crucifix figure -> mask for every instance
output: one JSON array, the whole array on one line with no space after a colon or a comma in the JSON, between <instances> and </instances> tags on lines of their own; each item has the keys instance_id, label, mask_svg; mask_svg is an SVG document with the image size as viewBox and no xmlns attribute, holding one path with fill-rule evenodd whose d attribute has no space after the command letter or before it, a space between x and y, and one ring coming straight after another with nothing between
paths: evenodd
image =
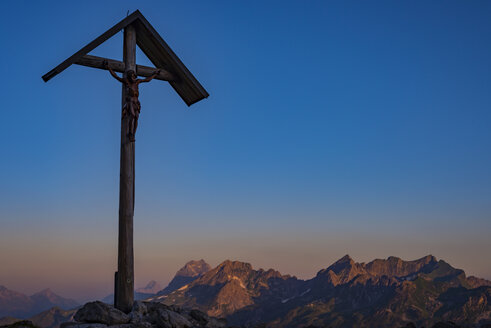
<instances>
[{"instance_id":1,"label":"crucifix figure","mask_svg":"<svg viewBox=\"0 0 491 328\"><path fill-rule=\"evenodd\" d=\"M135 195L135 133L137 128L140 109L138 85L144 82L148 82L154 79L168 82L188 106L208 97L208 93L184 65L172 50L141 13L137 10L109 29L42 77L46 82L73 64L108 70L113 77L123 84L122 93L122 103L119 199L118 259L118 268L115 274L115 293L114 303L116 308L127 313L131 310L134 298L134 266L133 243L133 222ZM93 56L88 53L120 31L124 29L123 46L123 61L115 60ZM149 67L136 64L136 46L138 46L155 67ZM115 72L123 73L123 78L119 77ZM137 76L146 77L138 80Z\"/></svg>"},{"instance_id":2,"label":"crucifix figure","mask_svg":"<svg viewBox=\"0 0 491 328\"><path fill-rule=\"evenodd\" d=\"M107 60L104 60L103 64L105 69L109 70L110 73L115 79L124 84L126 91L125 103L122 109L122 119L124 120L128 114L130 116L128 129L127 134L130 141L135 141L135 135L138 124L138 120L141 108L141 105L138 98L139 96L138 84L143 83L149 82L157 76L159 75L161 70L157 70L150 76L144 79L138 79L136 74L133 70L129 70L126 77L120 78L109 66Z\"/></svg>"}]
</instances>

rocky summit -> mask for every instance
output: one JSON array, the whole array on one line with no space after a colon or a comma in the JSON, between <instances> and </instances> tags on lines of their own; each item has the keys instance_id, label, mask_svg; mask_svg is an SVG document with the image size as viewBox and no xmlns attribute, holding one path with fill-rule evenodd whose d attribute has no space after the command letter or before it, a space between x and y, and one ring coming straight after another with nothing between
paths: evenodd
<instances>
[{"instance_id":1,"label":"rocky summit","mask_svg":"<svg viewBox=\"0 0 491 328\"><path fill-rule=\"evenodd\" d=\"M203 327L210 328L222 328L226 327L226 320L213 318L198 310L185 310L176 306L168 306L160 303L135 301L131 312L127 314L103 302L97 301L85 304L82 308L78 310L74 317L74 321L61 324L60 328L103 328L107 327L118 328L195 328Z\"/></svg>"}]
</instances>

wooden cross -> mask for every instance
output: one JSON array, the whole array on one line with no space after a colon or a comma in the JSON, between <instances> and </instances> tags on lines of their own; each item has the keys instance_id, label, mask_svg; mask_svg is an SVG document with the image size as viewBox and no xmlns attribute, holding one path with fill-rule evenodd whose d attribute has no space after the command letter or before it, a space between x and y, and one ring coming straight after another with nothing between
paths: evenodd
<instances>
[{"instance_id":1,"label":"wooden cross","mask_svg":"<svg viewBox=\"0 0 491 328\"><path fill-rule=\"evenodd\" d=\"M159 69L159 73L154 78L158 80L168 81L188 106L208 97L208 93L189 71L171 49L140 12L137 10L102 34L42 77L46 82L73 64L102 69L110 69L114 71L123 73L123 78L127 78L128 72L133 71L139 76L148 77L153 75ZM128 133L131 116L122 114L121 129L120 193L119 202L118 266L118 270L115 274L115 293L114 301L115 307L127 313L131 310L134 298L134 266L133 243L133 225L135 186L135 141ZM124 28L123 55L123 62L120 61L88 55L88 53ZM157 68L136 65L136 44ZM123 84L122 99L122 107L125 109L128 89Z\"/></svg>"}]
</instances>

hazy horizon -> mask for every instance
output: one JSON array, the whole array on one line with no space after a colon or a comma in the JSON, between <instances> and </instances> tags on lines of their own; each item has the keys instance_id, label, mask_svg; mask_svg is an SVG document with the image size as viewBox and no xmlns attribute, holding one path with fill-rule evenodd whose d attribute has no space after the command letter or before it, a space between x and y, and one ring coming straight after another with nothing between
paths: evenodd
<instances>
[{"instance_id":1,"label":"hazy horizon","mask_svg":"<svg viewBox=\"0 0 491 328\"><path fill-rule=\"evenodd\" d=\"M213 266L228 258L307 279L347 253L360 263L393 255L409 261L431 254L472 275L491 280L491 109L491 2L433 1L393 2L267 1L230 2L210 1L157 2L124 0L99 3L6 1L0 3L5 16L0 22L3 102L0 135L0 285L29 294L48 287L60 295L82 300L112 293L116 259L119 189L121 87L106 71L73 65L45 84L41 76L138 8L211 95L189 108L166 82L153 81L140 87L141 114L136 135L135 287L143 287L150 279L164 284L189 260L203 258ZM117 34L90 54L117 59L122 58L122 33ZM138 50L137 64L152 65Z\"/></svg>"},{"instance_id":2,"label":"hazy horizon","mask_svg":"<svg viewBox=\"0 0 491 328\"><path fill-rule=\"evenodd\" d=\"M179 264L177 259L162 259L169 264L166 268L162 268L162 262L157 265L153 265L149 268L141 265L140 261L136 261L136 266L135 289L142 288L146 286L152 279L165 288L177 271L190 261L203 259L214 268L226 260L235 260L250 263L255 270L262 269L267 270L271 268L277 270L283 275L288 274L303 280L307 280L313 278L322 269L326 268L345 255L349 255L355 262L366 263L378 258L386 258L392 255L361 260L349 254L343 254L327 263L323 266L313 269L314 265L309 265L305 263L306 267L302 269L297 269L297 273L289 271L281 270L276 267L269 265L257 265L253 262L244 259L234 258L227 258L217 261L209 261L205 258L193 258ZM88 281L89 277L82 274L75 282L71 281L58 281L52 284L56 287L46 286L40 286L38 282L34 283L27 281L18 281L12 285L0 284L9 289L29 295L39 292L45 289L50 289L55 293L62 297L74 299L81 303L97 299L101 299L113 293L113 289L111 285L112 278L107 276L112 267L106 267L100 273L99 280ZM141 274L145 269L149 272L156 272L160 269L167 274L153 278L147 274ZM463 269L467 276L474 276L491 280L490 277L485 277L473 274L462 268L450 262L449 264L458 269ZM427 254L414 258L402 258L402 260L409 261L419 259L428 255L433 255L439 260L448 261L433 254ZM144 258L143 254L136 255L140 258ZM258 262L265 263L265 259Z\"/></svg>"}]
</instances>

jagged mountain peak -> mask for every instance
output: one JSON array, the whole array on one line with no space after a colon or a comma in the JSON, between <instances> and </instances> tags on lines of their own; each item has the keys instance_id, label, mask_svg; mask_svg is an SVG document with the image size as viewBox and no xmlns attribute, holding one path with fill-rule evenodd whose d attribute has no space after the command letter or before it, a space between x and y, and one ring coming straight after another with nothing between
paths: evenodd
<instances>
[{"instance_id":1,"label":"jagged mountain peak","mask_svg":"<svg viewBox=\"0 0 491 328\"><path fill-rule=\"evenodd\" d=\"M251 264L245 262L225 260L225 261L221 263L215 268L207 272L195 281L194 280L193 284L203 284L212 285L223 284L228 282L232 280L240 280L242 281L252 274L254 271Z\"/></svg>"},{"instance_id":2,"label":"jagged mountain peak","mask_svg":"<svg viewBox=\"0 0 491 328\"><path fill-rule=\"evenodd\" d=\"M273 269L264 270L262 268L255 270L250 263L238 261L225 260L215 268L209 271L200 278L201 282L207 281L205 282L223 283L238 280L245 281L250 280L266 282L269 279L288 279L292 277L288 275L283 276L280 272Z\"/></svg>"},{"instance_id":3,"label":"jagged mountain peak","mask_svg":"<svg viewBox=\"0 0 491 328\"><path fill-rule=\"evenodd\" d=\"M47 288L37 293L33 294L30 298L43 307L47 309L54 306L59 306L68 309L78 306L78 302L71 299L64 298L54 293L51 289Z\"/></svg>"},{"instance_id":4,"label":"jagged mountain peak","mask_svg":"<svg viewBox=\"0 0 491 328\"><path fill-rule=\"evenodd\" d=\"M436 258L432 255L428 255L416 260L406 261L394 256L390 256L386 259L376 259L366 264L363 264L363 268L370 274L374 276L404 277L411 276L423 271L430 271L438 262Z\"/></svg>"},{"instance_id":5,"label":"jagged mountain peak","mask_svg":"<svg viewBox=\"0 0 491 328\"><path fill-rule=\"evenodd\" d=\"M374 260L366 264L356 262L347 254L319 273L315 278L305 281L281 275L278 271L272 270L254 269L249 263L227 260L193 281L166 295L153 297L153 300L169 305L174 305L201 310L212 316L226 317L232 326L253 325L262 321L271 323L271 327L306 327L315 322L322 326L345 327L343 326L390 327L412 320L422 323L433 324L433 318L443 318L461 322L476 322L482 318L488 318L491 311L490 303L491 287L487 287L491 282L486 280L472 277L466 278L464 271L454 268L444 261L438 260L431 254L415 260L407 261L394 256Z\"/></svg>"},{"instance_id":6,"label":"jagged mountain peak","mask_svg":"<svg viewBox=\"0 0 491 328\"><path fill-rule=\"evenodd\" d=\"M362 265L354 261L349 255L345 255L327 268L323 269L318 272L317 277L321 279L326 279L330 284L335 285L347 283L357 276L361 275L366 273Z\"/></svg>"},{"instance_id":7,"label":"jagged mountain peak","mask_svg":"<svg viewBox=\"0 0 491 328\"><path fill-rule=\"evenodd\" d=\"M345 255L330 266L327 268L329 269L336 273L337 273L342 270L353 266L357 264L355 262L349 255Z\"/></svg>"},{"instance_id":8,"label":"jagged mountain peak","mask_svg":"<svg viewBox=\"0 0 491 328\"><path fill-rule=\"evenodd\" d=\"M368 263L356 263L348 254L342 257L327 268L319 271L317 277L327 281L333 285L348 283L358 276L357 281L366 281L380 278L384 276L391 278L399 278L412 277L420 273L426 273L431 272L437 268L441 267L440 271L445 270L449 270L445 264L440 264L434 256L430 254L416 260L408 261L403 260L399 257L391 256L385 259L376 259Z\"/></svg>"},{"instance_id":9,"label":"jagged mountain peak","mask_svg":"<svg viewBox=\"0 0 491 328\"><path fill-rule=\"evenodd\" d=\"M218 265L217 269L223 271L252 271L252 265L249 263L238 261L225 260L225 261Z\"/></svg>"},{"instance_id":10,"label":"jagged mountain peak","mask_svg":"<svg viewBox=\"0 0 491 328\"><path fill-rule=\"evenodd\" d=\"M186 263L176 274L176 276L190 277L194 277L210 270L211 266L202 259L198 260L192 260Z\"/></svg>"},{"instance_id":11,"label":"jagged mountain peak","mask_svg":"<svg viewBox=\"0 0 491 328\"><path fill-rule=\"evenodd\" d=\"M336 263L349 263L354 262L354 261L349 254L347 254L345 255L335 262Z\"/></svg>"},{"instance_id":12,"label":"jagged mountain peak","mask_svg":"<svg viewBox=\"0 0 491 328\"><path fill-rule=\"evenodd\" d=\"M399 260L403 262L408 262L420 264L420 265L435 264L440 261L436 258L436 257L430 254L412 261L407 261Z\"/></svg>"},{"instance_id":13,"label":"jagged mountain peak","mask_svg":"<svg viewBox=\"0 0 491 328\"><path fill-rule=\"evenodd\" d=\"M31 298L40 299L46 299L51 301L66 300L67 300L55 293L49 288L47 288L31 295Z\"/></svg>"},{"instance_id":14,"label":"jagged mountain peak","mask_svg":"<svg viewBox=\"0 0 491 328\"><path fill-rule=\"evenodd\" d=\"M66 309L72 309L79 305L76 301L64 298L56 294L49 288L42 290L30 296L5 288L0 289L0 317L7 315L22 318L28 317L29 316L51 308L55 306Z\"/></svg>"},{"instance_id":15,"label":"jagged mountain peak","mask_svg":"<svg viewBox=\"0 0 491 328\"><path fill-rule=\"evenodd\" d=\"M432 262L437 261L436 257L431 254L429 254L425 256L419 259L419 260L423 260L428 262L432 261L434 261Z\"/></svg>"},{"instance_id":16,"label":"jagged mountain peak","mask_svg":"<svg viewBox=\"0 0 491 328\"><path fill-rule=\"evenodd\" d=\"M31 295L31 298L39 301L56 303L57 301L64 300L62 297L54 293L49 287Z\"/></svg>"},{"instance_id":17,"label":"jagged mountain peak","mask_svg":"<svg viewBox=\"0 0 491 328\"><path fill-rule=\"evenodd\" d=\"M190 283L203 275L207 272L211 270L211 266L206 262L202 259L198 260L192 260L186 263L182 268L178 270L176 274L167 287L157 293L159 295L166 295Z\"/></svg>"},{"instance_id":18,"label":"jagged mountain peak","mask_svg":"<svg viewBox=\"0 0 491 328\"><path fill-rule=\"evenodd\" d=\"M439 260L438 262L431 262L424 266L420 271L421 275L427 279L450 282L457 286L461 286L468 287L468 282L465 276L465 272L463 270L455 268L443 260Z\"/></svg>"},{"instance_id":19,"label":"jagged mountain peak","mask_svg":"<svg viewBox=\"0 0 491 328\"><path fill-rule=\"evenodd\" d=\"M326 273L330 271L336 274L337 274L343 271L348 270L351 268L359 266L359 264L354 261L349 255L346 255L339 259L328 267L319 271L318 274Z\"/></svg>"},{"instance_id":20,"label":"jagged mountain peak","mask_svg":"<svg viewBox=\"0 0 491 328\"><path fill-rule=\"evenodd\" d=\"M255 270L250 263L238 261L225 260L216 267L201 276L192 282L187 284L167 295L154 297L168 305L176 303L186 307L205 310L210 316L224 316L254 304L258 301L262 302L274 298L274 302L278 302L293 295L298 295L302 292L298 290L298 279L287 276L282 276L280 272L270 269L266 270L262 269Z\"/></svg>"}]
</instances>

